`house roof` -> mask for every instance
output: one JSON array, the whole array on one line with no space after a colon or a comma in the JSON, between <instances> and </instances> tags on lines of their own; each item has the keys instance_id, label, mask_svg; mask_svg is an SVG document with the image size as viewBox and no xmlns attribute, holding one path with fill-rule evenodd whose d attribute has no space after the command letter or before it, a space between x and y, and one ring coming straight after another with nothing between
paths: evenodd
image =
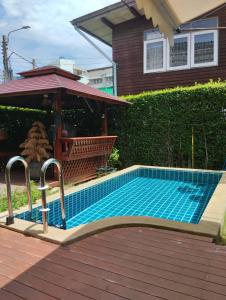
<instances>
[{"instance_id":1,"label":"house roof","mask_svg":"<svg viewBox=\"0 0 226 300\"><path fill-rule=\"evenodd\" d=\"M121 0L121 1L96 11L80 17L75 19L71 21L72 25L77 26L78 28L110 46L112 46L112 32L115 26L127 21L145 16L143 9L139 10L136 4L136 0ZM221 2L225 3L225 1L218 0L211 4L211 0L207 2L214 7L213 3L221 3ZM184 13L184 9L182 5L182 10ZM219 5L219 9L220 7L223 5ZM177 0L172 0L173 2ZM200 4L203 6L203 3Z\"/></svg>"},{"instance_id":2,"label":"house roof","mask_svg":"<svg viewBox=\"0 0 226 300\"><path fill-rule=\"evenodd\" d=\"M31 70L25 71L18 73L20 75L25 78L30 77L41 75L54 74L60 75L64 77L76 80L79 80L81 77L77 75L71 73L60 68L55 66L49 65L50 66L39 67L41 68L36 68Z\"/></svg>"},{"instance_id":3,"label":"house roof","mask_svg":"<svg viewBox=\"0 0 226 300\"><path fill-rule=\"evenodd\" d=\"M59 92L59 90L63 90L67 95L73 95L85 98L91 100L100 101L113 104L127 104L127 102L120 99L120 98L113 96L94 88L84 84L78 81L79 77L68 72L52 66L46 66L48 67L39 68L19 73L19 74L25 78L11 81L0 85L0 104L7 104L7 100L10 104L19 105L20 99L22 102L23 96L32 95L41 95L50 93L50 94ZM32 98L28 99L31 103ZM17 97L20 97L18 100ZM11 101L9 101L10 97Z\"/></svg>"},{"instance_id":4,"label":"house roof","mask_svg":"<svg viewBox=\"0 0 226 300\"><path fill-rule=\"evenodd\" d=\"M104 67L93 68L91 69L87 69L87 72L96 71L101 70L112 69L112 65Z\"/></svg>"},{"instance_id":5,"label":"house roof","mask_svg":"<svg viewBox=\"0 0 226 300\"><path fill-rule=\"evenodd\" d=\"M114 26L126 21L140 17L144 14L137 10L136 4L134 0L123 0L121 1L109 6L91 13L75 19L71 21L72 25L75 25L82 30L87 33L93 36L110 46L112 45L112 30Z\"/></svg>"}]
</instances>

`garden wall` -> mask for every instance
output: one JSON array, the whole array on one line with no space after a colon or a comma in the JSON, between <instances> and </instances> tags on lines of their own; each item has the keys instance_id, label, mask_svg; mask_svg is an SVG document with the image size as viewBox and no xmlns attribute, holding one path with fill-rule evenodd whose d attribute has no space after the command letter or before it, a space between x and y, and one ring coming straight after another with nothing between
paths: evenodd
<instances>
[{"instance_id":1,"label":"garden wall","mask_svg":"<svg viewBox=\"0 0 226 300\"><path fill-rule=\"evenodd\" d=\"M192 130L194 133L194 167L198 168L221 169L226 156L226 83L216 82L218 83L210 82L211 83L189 87L176 88L150 92L145 92L141 94L123 97L132 104L128 107L119 109L112 111L111 131L119 135L118 143L117 147L119 148L123 166L129 166L135 164L141 164L167 166L190 167L192 164Z\"/></svg>"}]
</instances>

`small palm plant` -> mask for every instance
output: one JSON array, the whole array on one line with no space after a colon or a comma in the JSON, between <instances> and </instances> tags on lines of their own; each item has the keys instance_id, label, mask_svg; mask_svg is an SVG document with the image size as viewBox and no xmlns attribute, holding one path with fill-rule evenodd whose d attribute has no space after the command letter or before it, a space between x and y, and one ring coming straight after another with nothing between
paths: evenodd
<instances>
[{"instance_id":1,"label":"small palm plant","mask_svg":"<svg viewBox=\"0 0 226 300\"><path fill-rule=\"evenodd\" d=\"M36 178L40 177L40 171L42 163L44 160L49 158L52 147L49 142L45 128L45 127L42 122L37 121L32 124L32 128L28 131L27 138L20 146L20 148L24 149L20 155L24 156L27 162L30 163L31 177ZM33 173L34 175L31 174Z\"/></svg>"}]
</instances>

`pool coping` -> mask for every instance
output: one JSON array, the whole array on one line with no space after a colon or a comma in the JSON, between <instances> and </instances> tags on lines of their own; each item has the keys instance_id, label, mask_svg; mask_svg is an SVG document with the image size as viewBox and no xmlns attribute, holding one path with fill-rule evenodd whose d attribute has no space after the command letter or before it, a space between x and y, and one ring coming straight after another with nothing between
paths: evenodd
<instances>
[{"instance_id":1,"label":"pool coping","mask_svg":"<svg viewBox=\"0 0 226 300\"><path fill-rule=\"evenodd\" d=\"M49 226L48 233L44 234L43 231L43 225L15 218L15 223L11 225L5 225L7 212L1 213L0 216L0 226L6 228L58 244L66 244L103 230L116 227L131 226L149 226L170 229L178 231L187 232L195 234L199 234L212 237L217 238L223 225L226 208L225 193L226 195L226 172L224 171L205 170L199 169L178 168L138 165L134 165L134 166L115 172L103 177L95 179L77 186L70 187L65 191L65 195L67 195L98 184L113 178L141 168L163 169L198 172L221 173L223 174L198 224L191 224L164 219L140 216L131 216L113 217L100 220L90 223L80 225L70 229L64 230ZM18 214L28 210L26 206L18 210L15 210L14 214ZM48 202L53 201L60 197L54 195L48 196ZM40 205L41 201L40 200L32 207L36 207Z\"/></svg>"}]
</instances>

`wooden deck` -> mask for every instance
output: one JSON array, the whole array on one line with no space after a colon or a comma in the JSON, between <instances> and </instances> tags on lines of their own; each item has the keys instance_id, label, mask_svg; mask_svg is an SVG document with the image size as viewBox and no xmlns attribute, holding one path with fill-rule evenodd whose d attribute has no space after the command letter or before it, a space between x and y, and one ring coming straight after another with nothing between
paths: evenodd
<instances>
[{"instance_id":1,"label":"wooden deck","mask_svg":"<svg viewBox=\"0 0 226 300\"><path fill-rule=\"evenodd\" d=\"M117 299L132 299L136 300L151 299L155 300L160 299L182 300L191 299L202 299L215 300L226 299L226 247L215 245L210 238L151 228L136 227L132 228L119 228L103 232L67 246L62 247L0 228L0 300L23 299L41 300L50 299L104 299L108 300Z\"/></svg>"}]
</instances>

